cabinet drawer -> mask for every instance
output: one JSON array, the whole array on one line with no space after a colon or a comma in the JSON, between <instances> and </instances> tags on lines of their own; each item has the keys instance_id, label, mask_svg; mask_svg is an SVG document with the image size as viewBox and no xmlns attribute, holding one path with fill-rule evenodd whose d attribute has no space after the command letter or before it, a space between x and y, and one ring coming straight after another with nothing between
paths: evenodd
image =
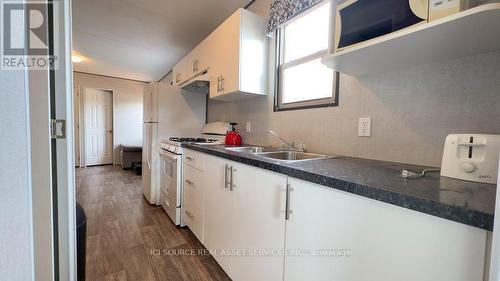
<instances>
[{"instance_id":1,"label":"cabinet drawer","mask_svg":"<svg viewBox=\"0 0 500 281\"><path fill-rule=\"evenodd\" d=\"M184 201L182 214L184 222L191 230L199 240L201 242L203 242L203 179L204 173L188 165L185 164L183 188L184 196Z\"/></svg>"},{"instance_id":2,"label":"cabinet drawer","mask_svg":"<svg viewBox=\"0 0 500 281\"><path fill-rule=\"evenodd\" d=\"M204 173L186 164L184 172L184 180L183 184L184 190L184 201L188 203L196 203L201 206L203 199L203 183L204 185L203 177Z\"/></svg>"},{"instance_id":3,"label":"cabinet drawer","mask_svg":"<svg viewBox=\"0 0 500 281\"><path fill-rule=\"evenodd\" d=\"M204 155L195 151L186 149L187 150L184 150L183 158L184 164L188 165L197 169L201 171L204 171Z\"/></svg>"}]
</instances>

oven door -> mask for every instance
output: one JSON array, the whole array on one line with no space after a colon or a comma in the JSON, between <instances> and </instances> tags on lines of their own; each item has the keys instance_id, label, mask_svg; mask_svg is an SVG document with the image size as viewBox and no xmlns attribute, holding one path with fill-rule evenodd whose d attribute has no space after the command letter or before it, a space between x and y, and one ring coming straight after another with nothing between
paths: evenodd
<instances>
[{"instance_id":1,"label":"oven door","mask_svg":"<svg viewBox=\"0 0 500 281\"><path fill-rule=\"evenodd\" d=\"M335 50L340 51L345 48L400 30L421 23L427 23L429 0L349 0L337 6L335 30Z\"/></svg>"},{"instance_id":2,"label":"oven door","mask_svg":"<svg viewBox=\"0 0 500 281\"><path fill-rule=\"evenodd\" d=\"M162 193L177 207L181 207L181 182L182 178L181 169L182 165L181 162L182 156L177 154L172 153L161 149L160 154L161 161L160 170L160 188Z\"/></svg>"}]
</instances>

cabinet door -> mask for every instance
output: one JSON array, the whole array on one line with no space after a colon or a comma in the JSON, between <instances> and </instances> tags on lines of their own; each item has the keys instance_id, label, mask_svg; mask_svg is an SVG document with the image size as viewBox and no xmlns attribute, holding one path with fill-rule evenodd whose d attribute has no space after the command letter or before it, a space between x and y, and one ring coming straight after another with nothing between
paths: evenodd
<instances>
[{"instance_id":1,"label":"cabinet door","mask_svg":"<svg viewBox=\"0 0 500 281\"><path fill-rule=\"evenodd\" d=\"M212 91L212 86L210 93L211 98L238 91L239 85L239 55L240 27L241 11L238 11L226 20L222 25L217 28L211 36L213 36L213 40L217 43L214 53L214 58L215 60L211 66L211 75L214 81L211 81L211 85L215 82L216 91ZM221 79L220 83L217 79Z\"/></svg>"},{"instance_id":2,"label":"cabinet door","mask_svg":"<svg viewBox=\"0 0 500 281\"><path fill-rule=\"evenodd\" d=\"M205 160L206 165L205 174L205 181L204 228L204 244L206 248L217 253L214 257L219 264L229 276L230 274L231 257L220 252L232 248L231 239L233 236L232 217L233 219L233 193L225 187L226 165L232 163L218 157L207 156Z\"/></svg>"},{"instance_id":3,"label":"cabinet door","mask_svg":"<svg viewBox=\"0 0 500 281\"><path fill-rule=\"evenodd\" d=\"M483 280L486 240L486 231L403 208L325 187L290 178L289 182L293 190L290 197L292 214L286 224L286 250L301 253L297 256L286 256L285 261L285 281L301 281L305 280L324 281L336 280L351 281L416 281L429 280L452 281L478 281ZM310 254L303 250L319 250ZM346 249L349 255L342 256Z\"/></svg>"},{"instance_id":4,"label":"cabinet door","mask_svg":"<svg viewBox=\"0 0 500 281\"><path fill-rule=\"evenodd\" d=\"M185 81L190 79L195 73L195 66L193 62L196 54L193 52L196 50L192 50L183 60L185 65L184 68L185 75L184 76L183 80Z\"/></svg>"},{"instance_id":5,"label":"cabinet door","mask_svg":"<svg viewBox=\"0 0 500 281\"><path fill-rule=\"evenodd\" d=\"M178 62L173 68L172 73L173 71L173 75L172 79L173 85L178 86L182 81L182 77L181 62Z\"/></svg>"},{"instance_id":6,"label":"cabinet door","mask_svg":"<svg viewBox=\"0 0 500 281\"><path fill-rule=\"evenodd\" d=\"M192 77L207 69L208 67L207 61L207 57L205 54L207 51L208 47L205 39L204 41L194 48L188 56L188 64L189 62L188 69L189 77Z\"/></svg>"},{"instance_id":7,"label":"cabinet door","mask_svg":"<svg viewBox=\"0 0 500 281\"><path fill-rule=\"evenodd\" d=\"M185 223L197 237L199 241L203 243L203 208L204 182L204 173L188 165L184 164L183 199L183 210L182 217Z\"/></svg>"},{"instance_id":8,"label":"cabinet door","mask_svg":"<svg viewBox=\"0 0 500 281\"><path fill-rule=\"evenodd\" d=\"M233 225L234 229L233 242L234 249L248 251L233 258L231 268L231 279L239 281L256 281L283 280L283 249L285 234L285 206L287 177L283 175L241 164L234 164L233 169L233 196L235 197Z\"/></svg>"},{"instance_id":9,"label":"cabinet door","mask_svg":"<svg viewBox=\"0 0 500 281\"><path fill-rule=\"evenodd\" d=\"M213 55L212 54L217 47L216 43L212 40L210 35L199 44L195 49L195 53L193 57L194 61L198 63L194 66L196 66L197 72L198 73L209 68L211 65L211 59Z\"/></svg>"},{"instance_id":10,"label":"cabinet door","mask_svg":"<svg viewBox=\"0 0 500 281\"><path fill-rule=\"evenodd\" d=\"M186 56L174 66L173 71L173 77L174 85L178 86L184 82L188 79L188 56Z\"/></svg>"}]
</instances>

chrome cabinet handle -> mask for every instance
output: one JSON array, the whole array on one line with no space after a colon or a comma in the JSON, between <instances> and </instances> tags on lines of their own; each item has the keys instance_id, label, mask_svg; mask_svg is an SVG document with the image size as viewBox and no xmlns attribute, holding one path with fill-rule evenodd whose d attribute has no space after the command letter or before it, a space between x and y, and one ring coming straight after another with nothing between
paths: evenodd
<instances>
[{"instance_id":1,"label":"chrome cabinet handle","mask_svg":"<svg viewBox=\"0 0 500 281\"><path fill-rule=\"evenodd\" d=\"M184 211L186 215L190 218L194 218L194 215L190 212L186 210Z\"/></svg>"},{"instance_id":2,"label":"chrome cabinet handle","mask_svg":"<svg viewBox=\"0 0 500 281\"><path fill-rule=\"evenodd\" d=\"M194 60L193 61L193 72L199 71L198 70L198 65L199 61L196 59Z\"/></svg>"},{"instance_id":3,"label":"chrome cabinet handle","mask_svg":"<svg viewBox=\"0 0 500 281\"><path fill-rule=\"evenodd\" d=\"M234 172L237 170L232 166L229 167L230 173L230 179L229 190L232 191L233 191L235 186L237 186L234 183Z\"/></svg>"},{"instance_id":4,"label":"chrome cabinet handle","mask_svg":"<svg viewBox=\"0 0 500 281\"><path fill-rule=\"evenodd\" d=\"M286 187L286 203L285 209L286 207L285 214L285 220L289 220L290 219L290 215L294 212L291 210L290 209L290 198L291 194L289 194L293 191L293 187L292 189L291 184L287 184Z\"/></svg>"},{"instance_id":5,"label":"chrome cabinet handle","mask_svg":"<svg viewBox=\"0 0 500 281\"><path fill-rule=\"evenodd\" d=\"M220 90L222 92L224 92L225 88L224 89L224 84L225 80L221 74L221 78L220 78L221 80L220 85L221 83Z\"/></svg>"},{"instance_id":6,"label":"chrome cabinet handle","mask_svg":"<svg viewBox=\"0 0 500 281\"><path fill-rule=\"evenodd\" d=\"M219 93L220 92L221 78L219 75L217 78L218 82L217 83L217 93Z\"/></svg>"},{"instance_id":7,"label":"chrome cabinet handle","mask_svg":"<svg viewBox=\"0 0 500 281\"><path fill-rule=\"evenodd\" d=\"M192 157L187 156L185 157L187 160L194 161L194 158Z\"/></svg>"},{"instance_id":8,"label":"chrome cabinet handle","mask_svg":"<svg viewBox=\"0 0 500 281\"><path fill-rule=\"evenodd\" d=\"M229 184L228 179L228 171L229 167L228 164L225 164L224 177L224 188L227 189Z\"/></svg>"},{"instance_id":9,"label":"chrome cabinet handle","mask_svg":"<svg viewBox=\"0 0 500 281\"><path fill-rule=\"evenodd\" d=\"M187 179L185 179L185 182L191 185L195 185L194 184L191 180Z\"/></svg>"}]
</instances>

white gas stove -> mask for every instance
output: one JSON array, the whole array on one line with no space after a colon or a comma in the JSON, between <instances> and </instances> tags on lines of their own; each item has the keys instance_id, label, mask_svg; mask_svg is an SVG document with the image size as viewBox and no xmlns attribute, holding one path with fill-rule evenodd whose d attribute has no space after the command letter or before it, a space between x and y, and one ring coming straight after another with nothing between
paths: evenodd
<instances>
[{"instance_id":1,"label":"white gas stove","mask_svg":"<svg viewBox=\"0 0 500 281\"><path fill-rule=\"evenodd\" d=\"M179 137L171 137L167 140L163 140L160 145L160 165L159 169L160 177L160 185L159 196L161 205L172 220L177 225L184 226L181 215L183 206L182 196L183 192L183 166L182 161L183 145L190 144L199 144L206 145L223 144L225 136L230 124L223 122L207 123L203 128L201 136Z\"/></svg>"},{"instance_id":2,"label":"white gas stove","mask_svg":"<svg viewBox=\"0 0 500 281\"><path fill-rule=\"evenodd\" d=\"M171 137L167 140L163 140L160 145L160 148L177 154L182 154L182 147L187 144L213 145L222 144L225 142L220 138L225 136L213 135L203 135L205 136L189 137Z\"/></svg>"}]
</instances>

